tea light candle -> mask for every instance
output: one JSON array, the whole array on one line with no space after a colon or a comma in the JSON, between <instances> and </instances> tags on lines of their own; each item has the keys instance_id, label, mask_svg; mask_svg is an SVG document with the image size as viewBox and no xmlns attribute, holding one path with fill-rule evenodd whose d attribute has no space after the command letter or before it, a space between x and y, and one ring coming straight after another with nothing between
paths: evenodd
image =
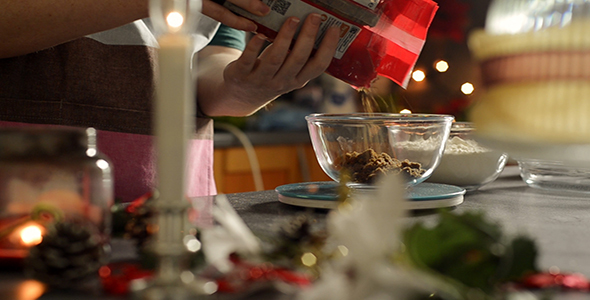
<instances>
[{"instance_id":1,"label":"tea light candle","mask_svg":"<svg viewBox=\"0 0 590 300\"><path fill-rule=\"evenodd\" d=\"M0 261L11 260L22 260L29 255L29 249L40 244L56 223L88 229L96 240L103 245L108 244L110 229L110 206L113 200L112 180L108 161L97 153L93 142L96 132L90 129L58 128L3 128L0 133L0 195Z\"/></svg>"},{"instance_id":2,"label":"tea light candle","mask_svg":"<svg viewBox=\"0 0 590 300\"><path fill-rule=\"evenodd\" d=\"M0 259L21 259L25 258L28 252L28 248L39 244L42 240L45 230L44 226L25 217L24 219L0 222Z\"/></svg>"},{"instance_id":3,"label":"tea light candle","mask_svg":"<svg viewBox=\"0 0 590 300\"><path fill-rule=\"evenodd\" d=\"M29 222L20 227L14 231L15 239L17 239L20 244L25 247L29 247L34 246L40 243L43 239L43 234L46 229L42 226L34 222Z\"/></svg>"}]
</instances>

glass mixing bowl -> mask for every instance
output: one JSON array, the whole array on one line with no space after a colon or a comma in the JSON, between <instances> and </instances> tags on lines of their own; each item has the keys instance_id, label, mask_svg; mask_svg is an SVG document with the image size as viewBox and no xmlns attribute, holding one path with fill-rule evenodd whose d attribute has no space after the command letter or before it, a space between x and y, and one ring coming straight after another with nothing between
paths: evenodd
<instances>
[{"instance_id":1,"label":"glass mixing bowl","mask_svg":"<svg viewBox=\"0 0 590 300\"><path fill-rule=\"evenodd\" d=\"M349 175L348 185L353 188L371 188L379 176L392 173L401 174L409 187L420 183L427 179L438 165L447 141L454 117L449 115L423 114L360 113L359 113L349 114L313 114L306 117L311 140L319 164L323 170L331 179L340 182L344 175Z\"/></svg>"},{"instance_id":2,"label":"glass mixing bowl","mask_svg":"<svg viewBox=\"0 0 590 300\"><path fill-rule=\"evenodd\" d=\"M523 158L517 160L520 170L520 175L524 182L530 187L539 188L550 190L578 192L585 193L590 193L590 164L573 163L566 161Z\"/></svg>"},{"instance_id":3,"label":"glass mixing bowl","mask_svg":"<svg viewBox=\"0 0 590 300\"><path fill-rule=\"evenodd\" d=\"M468 191L473 191L495 180L500 174L504 168L508 159L508 155L502 151L490 149L481 145L474 139L476 130L472 122L454 122L440 163L428 180L430 182L449 184L459 186L464 188Z\"/></svg>"}]
</instances>

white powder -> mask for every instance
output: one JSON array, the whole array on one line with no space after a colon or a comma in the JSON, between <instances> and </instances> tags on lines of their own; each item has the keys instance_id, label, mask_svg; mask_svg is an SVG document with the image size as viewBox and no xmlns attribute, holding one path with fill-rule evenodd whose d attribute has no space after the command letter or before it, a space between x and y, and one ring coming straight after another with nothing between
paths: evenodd
<instances>
[{"instance_id":1,"label":"white powder","mask_svg":"<svg viewBox=\"0 0 590 300\"><path fill-rule=\"evenodd\" d=\"M407 141L392 143L396 149L408 151L433 151L439 148L442 142L441 137L437 136L438 137L430 137L424 140L423 139Z\"/></svg>"},{"instance_id":2,"label":"white powder","mask_svg":"<svg viewBox=\"0 0 590 300\"><path fill-rule=\"evenodd\" d=\"M455 136L447 141L446 147L444 153L446 155L460 154L475 153L489 152L492 151L488 149L479 145L476 141L472 140L465 140L457 136Z\"/></svg>"},{"instance_id":3,"label":"white powder","mask_svg":"<svg viewBox=\"0 0 590 300\"><path fill-rule=\"evenodd\" d=\"M473 140L465 140L459 137L455 136L448 140L444 153L440 163L428 180L429 182L433 182L449 184L460 186L469 190L473 190L496 179L499 174L503 169L507 159L506 155L501 152L488 149L483 147Z\"/></svg>"}]
</instances>

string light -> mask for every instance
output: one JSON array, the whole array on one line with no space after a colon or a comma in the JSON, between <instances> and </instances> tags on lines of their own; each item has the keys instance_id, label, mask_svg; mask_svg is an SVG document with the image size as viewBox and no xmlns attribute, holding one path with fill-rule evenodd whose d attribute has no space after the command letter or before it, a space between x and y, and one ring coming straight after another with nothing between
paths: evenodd
<instances>
[{"instance_id":1,"label":"string light","mask_svg":"<svg viewBox=\"0 0 590 300\"><path fill-rule=\"evenodd\" d=\"M201 242L193 235L189 235L191 234L187 235L183 238L183 242L185 245L188 251L192 252L196 252L200 250L201 248Z\"/></svg>"},{"instance_id":2,"label":"string light","mask_svg":"<svg viewBox=\"0 0 590 300\"><path fill-rule=\"evenodd\" d=\"M412 79L416 81L416 82L420 82L424 80L426 76L424 72L421 70L415 70L412 74Z\"/></svg>"},{"instance_id":3,"label":"string light","mask_svg":"<svg viewBox=\"0 0 590 300\"><path fill-rule=\"evenodd\" d=\"M466 82L461 87L461 91L466 95L472 94L474 90L474 87L472 83Z\"/></svg>"},{"instance_id":4,"label":"string light","mask_svg":"<svg viewBox=\"0 0 590 300\"><path fill-rule=\"evenodd\" d=\"M349 250L346 246L342 245L340 245L337 247L340 252L342 255L343 256L347 256L349 252Z\"/></svg>"},{"instance_id":5,"label":"string light","mask_svg":"<svg viewBox=\"0 0 590 300\"><path fill-rule=\"evenodd\" d=\"M442 73L447 71L449 67L448 63L447 62L443 60L440 60L435 63L435 68L437 71Z\"/></svg>"},{"instance_id":6,"label":"string light","mask_svg":"<svg viewBox=\"0 0 590 300\"><path fill-rule=\"evenodd\" d=\"M301 260L302 264L308 267L310 267L314 266L317 262L317 257L313 254L309 252L307 252L301 256Z\"/></svg>"},{"instance_id":7,"label":"string light","mask_svg":"<svg viewBox=\"0 0 590 300\"><path fill-rule=\"evenodd\" d=\"M410 114L412 113L411 110L407 109L404 109L400 111L400 114Z\"/></svg>"}]
</instances>

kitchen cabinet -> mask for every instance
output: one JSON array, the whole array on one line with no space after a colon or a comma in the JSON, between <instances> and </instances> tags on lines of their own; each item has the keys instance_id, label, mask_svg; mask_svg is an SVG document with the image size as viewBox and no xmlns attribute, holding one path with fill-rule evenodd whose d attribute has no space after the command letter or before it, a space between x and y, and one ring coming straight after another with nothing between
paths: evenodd
<instances>
[{"instance_id":1,"label":"kitchen cabinet","mask_svg":"<svg viewBox=\"0 0 590 300\"><path fill-rule=\"evenodd\" d=\"M320 168L310 143L296 144L255 145L254 149L258 162L263 184L263 190L271 190L281 185L293 183L313 181L327 181L332 180ZM236 147L216 147L214 151L214 172L218 193L235 193L257 191L247 152L244 147L238 146Z\"/></svg>"}]
</instances>

